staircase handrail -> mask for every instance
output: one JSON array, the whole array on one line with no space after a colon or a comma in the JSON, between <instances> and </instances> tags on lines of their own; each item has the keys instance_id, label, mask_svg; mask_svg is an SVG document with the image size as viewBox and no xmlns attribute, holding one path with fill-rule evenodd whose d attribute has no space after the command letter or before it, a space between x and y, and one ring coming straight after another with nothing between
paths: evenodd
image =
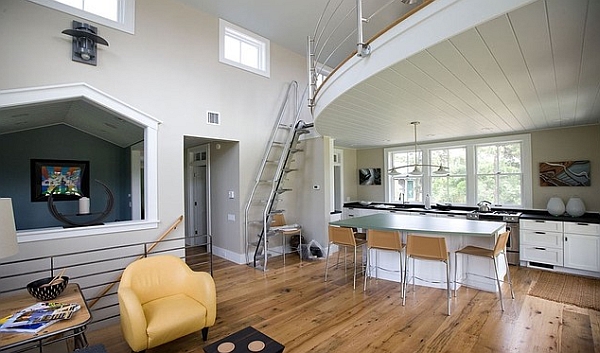
<instances>
[{"instance_id":1,"label":"staircase handrail","mask_svg":"<svg viewBox=\"0 0 600 353\"><path fill-rule=\"evenodd\" d=\"M260 182L262 171L265 167L269 157L272 145L275 140L276 132L282 121L289 102L291 93L297 94L298 83L295 80L290 82L286 91L285 98L280 107L276 122L273 126L270 138L267 142L265 149L265 153L262 159L255 179L255 183L249 195L244 212L244 240L247 247L248 242L248 235L249 211L258 186ZM263 216L263 229L266 229L265 226L266 221ZM270 208L270 204L266 206ZM248 262L248 257L245 261Z\"/></svg>"},{"instance_id":2,"label":"staircase handrail","mask_svg":"<svg viewBox=\"0 0 600 353\"><path fill-rule=\"evenodd\" d=\"M183 219L183 215L180 215L172 225L147 249L146 254L140 256L133 261L135 261L140 259L144 257L149 253L168 235L181 223ZM95 299L91 300L88 305L90 309L91 308L112 289L114 285L120 281L122 274L120 274L115 282L108 284L105 288Z\"/></svg>"}]
</instances>

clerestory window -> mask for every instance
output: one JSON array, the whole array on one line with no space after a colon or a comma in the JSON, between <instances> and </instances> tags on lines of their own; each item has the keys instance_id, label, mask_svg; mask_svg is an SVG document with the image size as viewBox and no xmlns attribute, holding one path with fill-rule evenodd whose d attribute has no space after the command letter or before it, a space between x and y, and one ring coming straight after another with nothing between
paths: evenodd
<instances>
[{"instance_id":1,"label":"clerestory window","mask_svg":"<svg viewBox=\"0 0 600 353\"><path fill-rule=\"evenodd\" d=\"M134 24L135 14L135 0L27 0L59 11L61 11L103 25L130 33L134 34L135 22Z\"/></svg>"},{"instance_id":2,"label":"clerestory window","mask_svg":"<svg viewBox=\"0 0 600 353\"><path fill-rule=\"evenodd\" d=\"M251 72L270 78L270 41L251 32L220 19L219 21L220 29L220 43L219 58L220 62Z\"/></svg>"}]
</instances>

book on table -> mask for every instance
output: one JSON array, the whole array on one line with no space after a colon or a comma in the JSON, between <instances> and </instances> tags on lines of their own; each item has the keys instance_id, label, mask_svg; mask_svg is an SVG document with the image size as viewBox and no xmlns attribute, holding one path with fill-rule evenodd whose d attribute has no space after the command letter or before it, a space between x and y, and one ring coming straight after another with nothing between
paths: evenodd
<instances>
[{"instance_id":1,"label":"book on table","mask_svg":"<svg viewBox=\"0 0 600 353\"><path fill-rule=\"evenodd\" d=\"M0 320L0 332L12 332L35 333L61 320L66 320L72 317L73 313L80 309L80 304L44 302L39 302L23 309L11 315Z\"/></svg>"}]
</instances>

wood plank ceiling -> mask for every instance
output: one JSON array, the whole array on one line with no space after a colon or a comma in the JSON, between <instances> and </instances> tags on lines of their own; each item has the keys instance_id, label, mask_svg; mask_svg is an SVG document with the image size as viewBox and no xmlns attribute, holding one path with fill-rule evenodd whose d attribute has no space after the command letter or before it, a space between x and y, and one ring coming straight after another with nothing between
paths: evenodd
<instances>
[{"instance_id":1,"label":"wood plank ceiling","mask_svg":"<svg viewBox=\"0 0 600 353\"><path fill-rule=\"evenodd\" d=\"M439 43L392 66L365 80L338 97L316 117L316 126L319 133L335 137L336 146L356 148L369 148L411 143L414 139L411 121L420 121L419 141L457 140L469 137L519 133L526 131L600 123L600 0L539 0Z\"/></svg>"}]
</instances>

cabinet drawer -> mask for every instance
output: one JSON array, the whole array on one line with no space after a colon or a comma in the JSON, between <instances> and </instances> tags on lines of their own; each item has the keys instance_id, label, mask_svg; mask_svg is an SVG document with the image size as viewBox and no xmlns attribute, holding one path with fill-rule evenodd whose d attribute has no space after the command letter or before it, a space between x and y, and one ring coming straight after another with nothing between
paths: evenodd
<instances>
[{"instance_id":1,"label":"cabinet drawer","mask_svg":"<svg viewBox=\"0 0 600 353\"><path fill-rule=\"evenodd\" d=\"M563 251L560 249L537 247L526 245L522 245L520 248L520 256L522 261L530 261L561 266L563 265Z\"/></svg>"},{"instance_id":2,"label":"cabinet drawer","mask_svg":"<svg viewBox=\"0 0 600 353\"><path fill-rule=\"evenodd\" d=\"M535 220L521 220L520 225L521 229L527 229L539 231L562 232L563 230L563 222L559 221Z\"/></svg>"},{"instance_id":3,"label":"cabinet drawer","mask_svg":"<svg viewBox=\"0 0 600 353\"><path fill-rule=\"evenodd\" d=\"M600 236L600 224L591 223L577 222L564 222L564 232L569 233L589 235L593 235Z\"/></svg>"},{"instance_id":4,"label":"cabinet drawer","mask_svg":"<svg viewBox=\"0 0 600 353\"><path fill-rule=\"evenodd\" d=\"M521 244L526 244L534 246L561 248L562 250L563 244L563 233L553 232L535 231L526 229L526 230L521 229L520 238Z\"/></svg>"}]
</instances>

